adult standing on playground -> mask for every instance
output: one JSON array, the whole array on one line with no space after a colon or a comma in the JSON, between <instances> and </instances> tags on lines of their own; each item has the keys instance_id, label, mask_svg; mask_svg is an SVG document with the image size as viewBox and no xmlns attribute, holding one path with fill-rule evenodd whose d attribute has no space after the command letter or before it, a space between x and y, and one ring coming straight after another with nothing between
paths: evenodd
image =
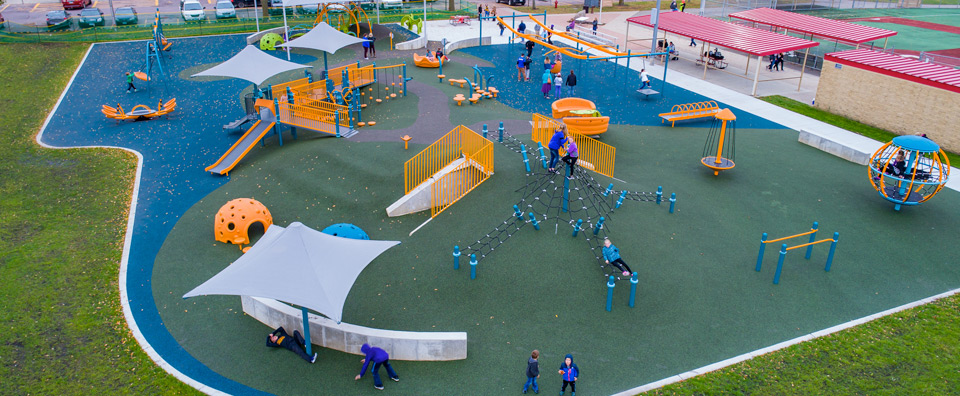
<instances>
[{"instance_id":1,"label":"adult standing on playground","mask_svg":"<svg viewBox=\"0 0 960 396\"><path fill-rule=\"evenodd\" d=\"M376 59L375 41L376 39L373 34L373 30L367 34L367 38L369 41L369 48L371 52L371 56Z\"/></svg>"},{"instance_id":2,"label":"adult standing on playground","mask_svg":"<svg viewBox=\"0 0 960 396\"><path fill-rule=\"evenodd\" d=\"M566 84L569 88L569 95L571 96L575 95L575 87L577 83L577 79L575 74L573 70L571 69L566 79Z\"/></svg>"},{"instance_id":3,"label":"adult standing on playground","mask_svg":"<svg viewBox=\"0 0 960 396\"><path fill-rule=\"evenodd\" d=\"M784 66L784 55L783 53L779 53L776 58L774 69L779 69L777 70L782 71Z\"/></svg>"},{"instance_id":4,"label":"adult standing on playground","mask_svg":"<svg viewBox=\"0 0 960 396\"><path fill-rule=\"evenodd\" d=\"M524 59L525 78L525 82L530 80L530 69L532 62L532 58L528 56Z\"/></svg>"},{"instance_id":5,"label":"adult standing on playground","mask_svg":"<svg viewBox=\"0 0 960 396\"><path fill-rule=\"evenodd\" d=\"M671 0L670 9L673 12L678 11L676 0Z\"/></svg>"},{"instance_id":6,"label":"adult standing on playground","mask_svg":"<svg viewBox=\"0 0 960 396\"><path fill-rule=\"evenodd\" d=\"M535 44L532 40L528 40L525 44L525 47L527 51L527 56L528 58L532 56L533 49L535 45Z\"/></svg>"},{"instance_id":7,"label":"adult standing on playground","mask_svg":"<svg viewBox=\"0 0 960 396\"><path fill-rule=\"evenodd\" d=\"M360 380L367 370L371 362L373 363L373 376L375 388L379 390L383 390L383 384L379 374L379 370L382 365L386 368L388 376L394 381L399 382L399 377L392 367L389 362L389 356L387 352L380 348L371 346L365 343L361 348L361 352L365 353L365 358L361 360L363 364L361 371L355 378L355 380Z\"/></svg>"},{"instance_id":8,"label":"adult standing on playground","mask_svg":"<svg viewBox=\"0 0 960 396\"><path fill-rule=\"evenodd\" d=\"M482 5L478 5L478 20L481 20L482 22L483 12L483 7Z\"/></svg>"},{"instance_id":9,"label":"adult standing on playground","mask_svg":"<svg viewBox=\"0 0 960 396\"><path fill-rule=\"evenodd\" d=\"M505 25L501 22L498 21L498 26L500 30L500 36L502 36L504 32L505 28Z\"/></svg>"},{"instance_id":10,"label":"adult standing on playground","mask_svg":"<svg viewBox=\"0 0 960 396\"><path fill-rule=\"evenodd\" d=\"M548 69L544 70L542 77L542 86L541 90L543 94L543 99L547 99L550 91L553 80L551 71Z\"/></svg>"},{"instance_id":11,"label":"adult standing on playground","mask_svg":"<svg viewBox=\"0 0 960 396\"><path fill-rule=\"evenodd\" d=\"M558 72L554 77L555 95L556 99L560 99L561 97L562 92L561 92L564 81L563 80L561 73Z\"/></svg>"},{"instance_id":12,"label":"adult standing on playground","mask_svg":"<svg viewBox=\"0 0 960 396\"><path fill-rule=\"evenodd\" d=\"M548 172L556 173L556 166L559 161L559 150L563 145L566 139L566 124L559 126L555 131L548 144L548 148L550 152L550 160L548 168Z\"/></svg>"},{"instance_id":13,"label":"adult standing on playground","mask_svg":"<svg viewBox=\"0 0 960 396\"><path fill-rule=\"evenodd\" d=\"M641 85L640 90L642 90L649 87L652 87L649 80L649 77L645 69L642 69L640 73Z\"/></svg>"},{"instance_id":14,"label":"adult standing on playground","mask_svg":"<svg viewBox=\"0 0 960 396\"><path fill-rule=\"evenodd\" d=\"M525 66L526 60L525 62L525 57L522 52L517 60L518 74L518 81L525 81L526 70Z\"/></svg>"},{"instance_id":15,"label":"adult standing on playground","mask_svg":"<svg viewBox=\"0 0 960 396\"><path fill-rule=\"evenodd\" d=\"M686 0L682 0L679 8L681 12L685 12L686 2Z\"/></svg>"},{"instance_id":16,"label":"adult standing on playground","mask_svg":"<svg viewBox=\"0 0 960 396\"><path fill-rule=\"evenodd\" d=\"M526 24L522 21L522 19L517 28L517 30L521 35L525 34ZM524 41L523 37L521 36L520 38L521 42Z\"/></svg>"}]
</instances>

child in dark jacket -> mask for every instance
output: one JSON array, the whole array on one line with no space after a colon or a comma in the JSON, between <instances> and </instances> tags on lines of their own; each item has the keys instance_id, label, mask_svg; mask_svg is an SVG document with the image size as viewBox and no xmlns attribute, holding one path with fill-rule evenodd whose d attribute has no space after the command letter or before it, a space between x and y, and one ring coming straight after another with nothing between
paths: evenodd
<instances>
[{"instance_id":1,"label":"child in dark jacket","mask_svg":"<svg viewBox=\"0 0 960 396\"><path fill-rule=\"evenodd\" d=\"M523 393L526 394L528 390L531 386L535 394L539 394L539 388L537 382L538 377L539 379L539 362L538 364L539 350L532 350L531 356L528 360L528 364L526 372L527 380L523 388Z\"/></svg>"},{"instance_id":2,"label":"child in dark jacket","mask_svg":"<svg viewBox=\"0 0 960 396\"><path fill-rule=\"evenodd\" d=\"M312 357L305 352L305 341L299 331L295 329L293 336L288 335L283 327L279 327L273 332L267 335L266 346L277 348L282 347L291 351L310 363L315 363L317 356L315 352Z\"/></svg>"},{"instance_id":3,"label":"child in dark jacket","mask_svg":"<svg viewBox=\"0 0 960 396\"><path fill-rule=\"evenodd\" d=\"M368 366L372 363L374 368L372 369L375 389L383 390L383 385L379 373L380 366L385 366L388 376L394 381L400 381L399 377L392 367L389 362L389 356L387 352L380 348L371 346L365 343L361 347L361 352L365 353L365 358L360 361L363 363L360 375L355 376L355 380L360 380L367 370Z\"/></svg>"},{"instance_id":4,"label":"child in dark jacket","mask_svg":"<svg viewBox=\"0 0 960 396\"><path fill-rule=\"evenodd\" d=\"M576 382L579 375L579 370L577 365L573 363L573 359L572 354L567 354L563 363L561 364L559 372L562 377L563 384L559 395L563 395L568 385L571 387L571 395L575 396L576 386Z\"/></svg>"}]
</instances>

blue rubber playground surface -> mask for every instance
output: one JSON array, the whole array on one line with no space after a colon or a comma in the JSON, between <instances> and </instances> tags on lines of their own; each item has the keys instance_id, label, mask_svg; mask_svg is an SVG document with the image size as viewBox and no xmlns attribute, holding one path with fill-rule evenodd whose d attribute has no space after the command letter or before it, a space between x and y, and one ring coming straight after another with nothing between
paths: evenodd
<instances>
[{"instance_id":1,"label":"blue rubber playground surface","mask_svg":"<svg viewBox=\"0 0 960 396\"><path fill-rule=\"evenodd\" d=\"M463 61L450 72L467 73L474 63L495 79L501 100L456 107L449 84L437 84L436 69L409 68L412 96L403 105L420 111L403 117L436 118L433 124L404 123L404 133L420 134L406 151L396 132L406 118L361 131L354 139L332 139L301 132L296 142L285 131L283 148L273 136L254 149L227 178L203 172L240 137L222 132L220 127L242 115L240 97L251 85L239 80L194 80L187 77L229 58L244 46L243 35L177 39L165 62L167 78L126 95L123 73L143 67L144 42L95 44L43 134L43 142L56 146L107 145L137 150L144 156L125 286L131 310L145 339L172 367L204 384L231 394L374 394L370 380L354 381L360 357L323 349L317 363L309 366L285 351L267 351L262 338L270 329L240 312L239 297L201 297L185 300L180 297L240 256L238 248L213 241L212 216L228 199L250 197L265 203L279 226L298 220L316 229L343 222L357 224L373 238L403 242L375 261L359 278L345 304L344 323L392 330L469 332L468 359L454 362L394 362L403 381L386 387L401 394L486 394L519 392L529 350L541 349L542 389L554 393L560 382L553 370L567 353L574 353L583 372L581 394L607 394L634 387L960 286L955 239L960 221L960 194L946 190L922 207L896 212L869 187L865 169L796 142L797 133L737 109L737 168L717 177L698 164L709 121L662 128L656 115L676 104L710 99L655 80L663 96L644 98L637 94L638 74L607 63L572 65L580 79L578 95L594 101L615 123L602 141L618 148L616 179L596 178L625 190L677 192L677 213L652 203L630 202L609 221L609 231L641 279L637 308L627 308L627 283L617 283L613 312L604 312L605 280L589 251L567 241L567 230L522 231L485 260L477 281L450 268L452 245L468 246L510 216L520 188L528 182L518 153L495 144L496 174L411 237L408 233L430 216L422 214L387 219L383 209L403 194L402 164L431 141L465 119L470 126L508 120L513 134L524 140L529 112L549 113L550 100L540 99L539 84L515 82L518 45L472 48L451 54ZM809 262L792 253L780 285L771 285L776 253L770 248L762 272L754 272L760 233L782 236L807 231L812 221L820 221L823 238L837 230L842 237L831 272L822 271L827 248L820 245ZM175 96L179 106L169 119L117 123L99 114L100 105L151 105ZM357 59L355 47L330 56L331 67ZM292 61L323 66L314 56L294 54ZM274 84L303 76L293 71L267 81ZM391 55L410 60L409 53L382 53L385 65Z\"/></svg>"}]
</instances>

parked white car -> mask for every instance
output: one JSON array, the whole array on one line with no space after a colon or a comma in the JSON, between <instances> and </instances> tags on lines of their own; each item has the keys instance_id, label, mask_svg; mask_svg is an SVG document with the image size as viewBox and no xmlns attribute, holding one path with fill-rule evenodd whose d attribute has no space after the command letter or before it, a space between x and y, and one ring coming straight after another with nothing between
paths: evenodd
<instances>
[{"instance_id":1,"label":"parked white car","mask_svg":"<svg viewBox=\"0 0 960 396\"><path fill-rule=\"evenodd\" d=\"M236 18L236 11L234 6L232 2L228 0L220 0L216 3L215 10L215 15L217 19Z\"/></svg>"},{"instance_id":2,"label":"parked white car","mask_svg":"<svg viewBox=\"0 0 960 396\"><path fill-rule=\"evenodd\" d=\"M184 20L187 21L200 21L205 19L205 12L203 7L198 0L187 0L182 3L182 8L181 12Z\"/></svg>"}]
</instances>

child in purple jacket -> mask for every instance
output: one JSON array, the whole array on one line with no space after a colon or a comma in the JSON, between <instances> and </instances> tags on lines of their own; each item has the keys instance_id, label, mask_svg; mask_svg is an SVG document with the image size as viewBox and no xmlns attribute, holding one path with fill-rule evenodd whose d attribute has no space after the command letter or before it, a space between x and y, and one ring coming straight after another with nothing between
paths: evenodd
<instances>
[{"instance_id":1,"label":"child in purple jacket","mask_svg":"<svg viewBox=\"0 0 960 396\"><path fill-rule=\"evenodd\" d=\"M389 356L387 352L380 348L371 346L365 343L361 346L361 351L365 354L365 358L361 360L363 364L360 374L355 377L355 381L361 379L372 361L373 365L373 376L375 388L379 390L383 390L383 384L379 374L379 370L381 366L385 366L388 376L394 381L399 382L399 377L392 367L389 362Z\"/></svg>"}]
</instances>

